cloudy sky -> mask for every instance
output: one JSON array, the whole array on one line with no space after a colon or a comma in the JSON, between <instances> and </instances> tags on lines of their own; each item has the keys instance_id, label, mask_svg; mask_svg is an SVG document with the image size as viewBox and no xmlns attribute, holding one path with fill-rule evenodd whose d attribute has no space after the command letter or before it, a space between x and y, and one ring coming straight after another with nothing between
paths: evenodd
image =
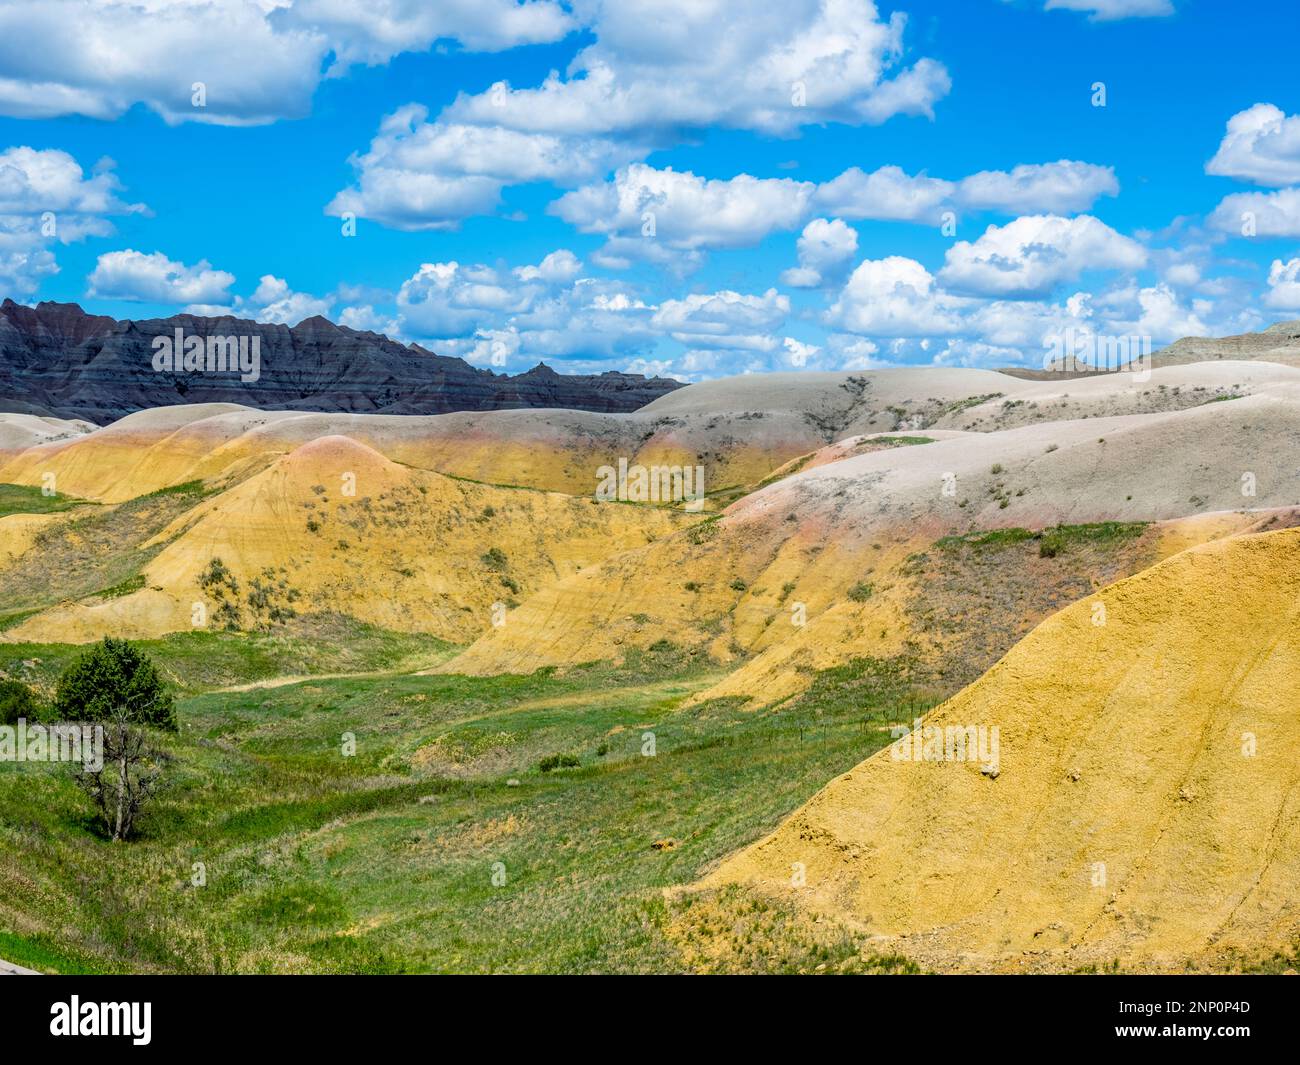
<instances>
[{"instance_id":1,"label":"cloudy sky","mask_svg":"<svg viewBox=\"0 0 1300 1065\"><path fill-rule=\"evenodd\" d=\"M780 369L839 369L922 363L987 366L1041 363L1047 342L1067 331L1153 338L1241 332L1300 315L1300 83L1294 75L1300 6L1288 0L909 0L896 5L854 0L527 0L0 0L0 297L78 302L94 312L137 318L188 310L293 324L315 313L513 373L543 361L565 372L634 369L688 379Z\"/></svg>"}]
</instances>

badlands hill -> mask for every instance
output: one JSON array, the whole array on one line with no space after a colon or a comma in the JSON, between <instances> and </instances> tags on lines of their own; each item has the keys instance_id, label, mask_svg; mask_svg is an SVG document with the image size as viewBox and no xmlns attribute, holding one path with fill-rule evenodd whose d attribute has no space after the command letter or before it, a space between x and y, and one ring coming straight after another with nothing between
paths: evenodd
<instances>
[{"instance_id":1,"label":"badlands hill","mask_svg":"<svg viewBox=\"0 0 1300 1065\"><path fill-rule=\"evenodd\" d=\"M1073 403L1074 418L983 432L911 430L882 450L868 438L819 451L791 473L731 504L718 518L559 582L522 606L506 629L488 633L446 668L490 674L614 657L666 639L683 648L745 665L711 693L775 701L807 688L815 672L859 656L905 660L947 691L974 678L1044 615L1090 591L1194 543L1247 529L1293 523L1289 509L1300 497L1300 369L1258 364L1251 379L1241 363L1208 368L1233 380L1242 398L1221 402L1188 388L1207 368L1157 370L1148 386L1151 402L1179 391L1202 396L1197 407L1102 417L1095 413L1135 402L1118 376L1089 381L1086 402L1076 381L1050 395L1028 385L1040 406Z\"/></svg>"},{"instance_id":2,"label":"badlands hill","mask_svg":"<svg viewBox=\"0 0 1300 1065\"><path fill-rule=\"evenodd\" d=\"M476 484L397 464L349 437L327 435L302 445L225 490L207 493L196 485L115 508L77 507L37 526L0 519L0 596L26 612L3 636L10 641L90 642L107 633L136 639L205 626L243 630L268 629L301 613L336 613L395 630L424 632L461 644L498 623L506 610L550 582L573 574L611 554L638 547L682 524L683 516L669 510L599 505L594 499ZM117 526L118 541L100 554L129 552L139 566L137 578L109 585L107 576L50 604L44 597L61 583L56 570L78 555L77 544L100 539L119 510L132 516Z\"/></svg>"},{"instance_id":3,"label":"badlands hill","mask_svg":"<svg viewBox=\"0 0 1300 1065\"><path fill-rule=\"evenodd\" d=\"M1138 385L1123 373L1077 381L1029 382L992 371L963 369L902 369L864 372L755 375L706 382L679 389L630 414L520 409L420 417L256 410L233 403L188 404L138 412L85 437L89 424L0 415L0 481L39 484L39 474L54 472L63 491L102 501L118 501L197 477L207 478L243 462L256 466L322 435L346 434L398 462L501 485L520 485L583 496L593 493L597 469L623 458L637 465L703 464L708 492L730 500L786 463L854 435L924 429L988 431L1047 421L1180 410L1300 378L1300 372L1266 363L1227 362L1187 367ZM66 444L22 454L24 448L54 440L55 435Z\"/></svg>"},{"instance_id":4,"label":"badlands hill","mask_svg":"<svg viewBox=\"0 0 1300 1065\"><path fill-rule=\"evenodd\" d=\"M894 370L857 374L786 374L742 377L688 386L627 415L565 410L514 410L415 417L255 410L235 404L192 404L164 407L127 416L91 435L63 433L63 446L22 451L51 439L44 422L7 416L13 443L0 454L0 480L37 484L42 473L54 473L63 492L114 503L194 478L209 478L241 464L256 466L323 435L346 434L398 462L501 485L521 485L588 497L595 489L597 468L623 459L644 465L703 464L709 492L744 490L787 462L846 435L960 421L983 425L1005 417L997 403L1011 390L1033 392L1035 386L983 370ZM1154 391L1140 404L1201 403L1209 392L1164 398ZM1242 376L1215 385L1226 393ZM993 408L968 418L963 413L988 405Z\"/></svg>"},{"instance_id":5,"label":"badlands hill","mask_svg":"<svg viewBox=\"0 0 1300 1065\"><path fill-rule=\"evenodd\" d=\"M32 309L7 299L0 306L0 396L5 410L107 423L135 411L171 404L233 402L259 408L409 414L525 407L569 408L603 411L631 411L680 386L677 381L613 372L597 375L560 375L541 364L522 375L501 375L376 334L338 326L317 315L291 328L230 317L202 317L185 314L163 319L124 321L87 314L77 305L42 302ZM156 337L174 337L178 329L187 337L257 337L260 343L260 377L245 382L238 373L155 372L152 363Z\"/></svg>"},{"instance_id":6,"label":"badlands hill","mask_svg":"<svg viewBox=\"0 0 1300 1065\"><path fill-rule=\"evenodd\" d=\"M254 580L294 592L294 611L341 611L384 625L473 644L448 668L488 674L611 659L662 643L744 667L715 691L772 701L801 692L815 672L861 656L905 659L945 693L974 677L1047 612L1190 544L1270 522L1286 524L1296 495L1298 369L1261 362L1222 362L1158 370L1146 383L1122 374L1080 381L1031 383L988 371L928 369L760 376L689 386L630 414L522 410L412 417L265 411L229 404L170 406L134 414L101 429L21 415L1 415L0 484L56 487L69 509L0 518L0 599L9 620L1 639L92 640L97 634L152 635L189 627L194 601L219 609L199 580L216 558L246 593ZM638 464L701 464L714 513L593 502L599 468L622 458ZM510 608L509 624L493 626L487 609L500 600ZM1052 550L1044 556L1040 530L1059 525ZM237 625L265 623L244 612Z\"/></svg>"},{"instance_id":7,"label":"badlands hill","mask_svg":"<svg viewBox=\"0 0 1300 1065\"><path fill-rule=\"evenodd\" d=\"M1300 875L1300 811L1295 802L1300 724L1294 699L1300 658L1300 530L1234 538L1192 549L1084 599L1046 620L983 677L925 718L919 758L913 737L879 752L831 783L764 840L724 862L701 886L741 884L870 933L873 949L896 951L940 969L1072 970L1088 966L1149 970L1212 967L1257 959L1265 945L1292 942L1300 931L1294 887ZM996 758L953 758L967 729L998 730ZM791 869L802 867L806 881L793 887Z\"/></svg>"}]
</instances>

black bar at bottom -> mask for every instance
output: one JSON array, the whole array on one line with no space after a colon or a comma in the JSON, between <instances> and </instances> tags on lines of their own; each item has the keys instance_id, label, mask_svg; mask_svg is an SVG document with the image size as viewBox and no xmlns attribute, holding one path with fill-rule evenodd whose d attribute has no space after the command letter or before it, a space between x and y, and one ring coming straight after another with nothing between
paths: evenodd
<instances>
[{"instance_id":1,"label":"black bar at bottom","mask_svg":"<svg viewBox=\"0 0 1300 1065\"><path fill-rule=\"evenodd\" d=\"M1159 1044L1227 1050L1245 1043L1253 1048L1289 1042L1294 1031L1298 985L1282 977L872 977L840 980L711 978L583 978L580 986L535 978L510 980L432 977L20 977L0 982L7 1048L94 1050L114 1044L130 1052L196 1050L210 1052L283 1044L295 1050L383 1052L416 1039L445 1054L468 1042L490 1055L518 1040L528 1052L621 1046L649 1037L663 1049L700 1048L702 1034L729 1046L758 1039L770 1052L785 1045L808 1052L830 1040L858 1039L871 1053L951 1042L968 1050Z\"/></svg>"}]
</instances>

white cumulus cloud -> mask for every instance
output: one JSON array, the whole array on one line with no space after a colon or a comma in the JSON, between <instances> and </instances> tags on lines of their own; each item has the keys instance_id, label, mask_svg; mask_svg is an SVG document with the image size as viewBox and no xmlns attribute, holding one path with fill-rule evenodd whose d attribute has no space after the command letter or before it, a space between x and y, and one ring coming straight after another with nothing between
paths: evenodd
<instances>
[{"instance_id":1,"label":"white cumulus cloud","mask_svg":"<svg viewBox=\"0 0 1300 1065\"><path fill-rule=\"evenodd\" d=\"M722 348L735 350L772 351L782 342L773 334L784 322L790 311L790 299L773 288L760 295L750 295L727 290L706 294L689 294L680 299L666 300L661 304L651 320L652 326L667 333L680 343L699 348Z\"/></svg>"},{"instance_id":2,"label":"white cumulus cloud","mask_svg":"<svg viewBox=\"0 0 1300 1065\"><path fill-rule=\"evenodd\" d=\"M146 212L144 205L126 203L118 197L122 187L113 171L112 159L102 159L89 177L73 156L61 150L14 146L0 152L0 285L9 294L24 296L35 292L42 279L59 272L53 245L77 242L91 236L110 236L116 231L111 216Z\"/></svg>"},{"instance_id":3,"label":"white cumulus cloud","mask_svg":"<svg viewBox=\"0 0 1300 1065\"><path fill-rule=\"evenodd\" d=\"M354 157L358 180L334 199L330 213L350 212L402 229L453 228L461 218L494 211L505 185L548 180L566 188L591 182L698 131L719 126L788 136L806 125L839 122L854 125L880 123L897 114L931 115L934 103L949 90L947 71L929 58L903 63L904 14L883 20L870 0L791 0L785 3L700 4L689 0L580 0L572 5L574 19L589 29L595 40L579 51L565 72L552 71L538 86L516 87L502 81L479 94L461 94L434 119L414 103L387 119L367 152Z\"/></svg>"},{"instance_id":4,"label":"white cumulus cloud","mask_svg":"<svg viewBox=\"0 0 1300 1065\"><path fill-rule=\"evenodd\" d=\"M561 39L573 26L573 20L552 0L483 0L428 3L418 0L373 0L362 6L328 0L304 0L291 4L261 0L7 0L0 11L0 115L41 118L75 114L104 119L116 117L142 103L170 123L192 121L231 125L256 124L305 115L332 56L331 73L339 74L353 63L382 63L403 51L426 51L436 39L456 39L469 48L488 50ZM195 101L195 83L203 85L201 103Z\"/></svg>"},{"instance_id":5,"label":"white cumulus cloud","mask_svg":"<svg viewBox=\"0 0 1300 1065\"><path fill-rule=\"evenodd\" d=\"M170 259L161 252L147 254L131 249L101 254L88 280L88 295L101 298L180 304L227 304L229 295L228 290L235 280L234 275L211 267L207 260L191 266Z\"/></svg>"},{"instance_id":6,"label":"white cumulus cloud","mask_svg":"<svg viewBox=\"0 0 1300 1065\"><path fill-rule=\"evenodd\" d=\"M1268 290L1263 301L1268 307L1289 311L1300 311L1300 256L1284 262L1280 260L1274 260L1271 265L1268 277Z\"/></svg>"},{"instance_id":7,"label":"white cumulus cloud","mask_svg":"<svg viewBox=\"0 0 1300 1065\"><path fill-rule=\"evenodd\" d=\"M934 103L948 92L950 82L944 66L925 57L906 67L902 62L906 15L894 14L885 22L869 0L792 0L779 4L750 0L729 4L696 3L690 0L589 0L577 4L596 39L579 52L563 77L555 71L536 88L497 86L483 94L459 97L444 118L529 131L586 136L616 134L648 135L717 125L787 135L804 125L835 121L852 124L879 123L896 114L931 115Z\"/></svg>"},{"instance_id":8,"label":"white cumulus cloud","mask_svg":"<svg viewBox=\"0 0 1300 1065\"><path fill-rule=\"evenodd\" d=\"M267 274L260 278L258 287L247 300L237 300L234 314L247 315L260 322L294 326L307 318L317 316L327 317L331 312L333 300L293 291L285 280Z\"/></svg>"},{"instance_id":9,"label":"white cumulus cloud","mask_svg":"<svg viewBox=\"0 0 1300 1065\"><path fill-rule=\"evenodd\" d=\"M1018 165L1010 171L984 171L965 178L959 184L956 197L962 205L979 210L996 210L1016 214L1034 212L1061 214L1087 210L1103 195L1118 196L1119 185L1112 168L1070 160L1061 160L1053 163Z\"/></svg>"},{"instance_id":10,"label":"white cumulus cloud","mask_svg":"<svg viewBox=\"0 0 1300 1065\"><path fill-rule=\"evenodd\" d=\"M1226 196L1210 215L1209 224L1214 228L1232 235L1265 237L1300 237L1300 186L1266 193L1261 192L1239 193Z\"/></svg>"},{"instance_id":11,"label":"white cumulus cloud","mask_svg":"<svg viewBox=\"0 0 1300 1065\"><path fill-rule=\"evenodd\" d=\"M1034 213L1069 213L1087 210L1103 195L1118 195L1119 185L1112 168L1070 160L1041 164L1020 164L1009 171L987 170L956 181L932 177L926 174L910 175L897 166L886 165L869 174L854 166L816 189L815 206L846 218L913 222L940 225L942 213L959 207L1015 214Z\"/></svg>"},{"instance_id":12,"label":"white cumulus cloud","mask_svg":"<svg viewBox=\"0 0 1300 1065\"><path fill-rule=\"evenodd\" d=\"M911 176L897 166L886 165L869 174L854 166L816 189L815 204L829 213L852 219L898 221L925 221L938 225L940 210L949 200L956 188L952 182L929 177L924 174Z\"/></svg>"},{"instance_id":13,"label":"white cumulus cloud","mask_svg":"<svg viewBox=\"0 0 1300 1065\"><path fill-rule=\"evenodd\" d=\"M564 282L573 279L582 270L582 263L573 253L566 249L560 249L545 256L539 265L516 268L513 273L522 281L542 281L548 283Z\"/></svg>"},{"instance_id":14,"label":"white cumulus cloud","mask_svg":"<svg viewBox=\"0 0 1300 1065\"><path fill-rule=\"evenodd\" d=\"M858 236L856 231L839 219L817 218L807 224L797 242L798 267L787 270L781 275L781 282L792 287L813 288L837 281L842 278L858 248Z\"/></svg>"},{"instance_id":15,"label":"white cumulus cloud","mask_svg":"<svg viewBox=\"0 0 1300 1065\"><path fill-rule=\"evenodd\" d=\"M1237 178L1268 186L1281 186L1300 182L1300 115L1287 116L1280 108L1268 103L1260 103L1234 115L1228 121L1226 133L1215 155L1206 165L1206 173Z\"/></svg>"},{"instance_id":16,"label":"white cumulus cloud","mask_svg":"<svg viewBox=\"0 0 1300 1065\"><path fill-rule=\"evenodd\" d=\"M1028 299L1046 294L1061 282L1075 279L1088 270L1137 270L1147 262L1147 253L1141 244L1120 234L1097 219L1087 215L1070 218L1051 215L1036 215L1020 217L1002 226L990 225L975 242L961 241L950 247L938 277L951 290L977 295Z\"/></svg>"},{"instance_id":17,"label":"white cumulus cloud","mask_svg":"<svg viewBox=\"0 0 1300 1065\"><path fill-rule=\"evenodd\" d=\"M826 316L827 323L850 332L887 337L907 337L955 333L961 326L959 314L963 302L943 292L935 284L935 279L921 263L906 257L890 256L880 260L865 260L857 266Z\"/></svg>"},{"instance_id":18,"label":"white cumulus cloud","mask_svg":"<svg viewBox=\"0 0 1300 1065\"><path fill-rule=\"evenodd\" d=\"M427 108L412 103L385 117L368 151L350 160L357 172L357 183L339 192L326 209L330 215L354 214L396 229L413 230L455 229L465 217L493 213L505 185L541 181L571 184L604 176L610 169L644 152L614 141L597 138L576 139L496 127L429 122Z\"/></svg>"},{"instance_id":19,"label":"white cumulus cloud","mask_svg":"<svg viewBox=\"0 0 1300 1065\"><path fill-rule=\"evenodd\" d=\"M582 232L637 240L625 246L625 254L636 255L636 241L651 247L658 241L674 249L692 250L751 246L773 231L796 229L805 216L814 185L785 178L762 179L743 174L731 179L706 179L689 172L633 164L620 170L612 182L588 185L564 195L551 206L552 212Z\"/></svg>"}]
</instances>

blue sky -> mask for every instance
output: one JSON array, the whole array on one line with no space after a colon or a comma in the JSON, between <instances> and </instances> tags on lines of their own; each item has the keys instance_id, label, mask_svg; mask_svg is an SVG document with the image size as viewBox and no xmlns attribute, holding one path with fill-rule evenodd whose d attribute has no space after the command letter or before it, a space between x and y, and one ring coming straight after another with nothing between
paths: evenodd
<instances>
[{"instance_id":1,"label":"blue sky","mask_svg":"<svg viewBox=\"0 0 1300 1065\"><path fill-rule=\"evenodd\" d=\"M904 363L1039 364L1048 339L1068 330L1169 341L1187 333L1236 333L1300 315L1300 108L1293 62L1300 13L1284 0L953 0L874 5L863 0L787 0L782 4L480 0L432 5L406 0L361 3L137 0L8 0L0 5L0 293L28 303L58 299L118 317L225 312L291 324L315 312L513 373L543 361L567 372L633 368L691 379L757 370L859 368Z\"/></svg>"}]
</instances>

